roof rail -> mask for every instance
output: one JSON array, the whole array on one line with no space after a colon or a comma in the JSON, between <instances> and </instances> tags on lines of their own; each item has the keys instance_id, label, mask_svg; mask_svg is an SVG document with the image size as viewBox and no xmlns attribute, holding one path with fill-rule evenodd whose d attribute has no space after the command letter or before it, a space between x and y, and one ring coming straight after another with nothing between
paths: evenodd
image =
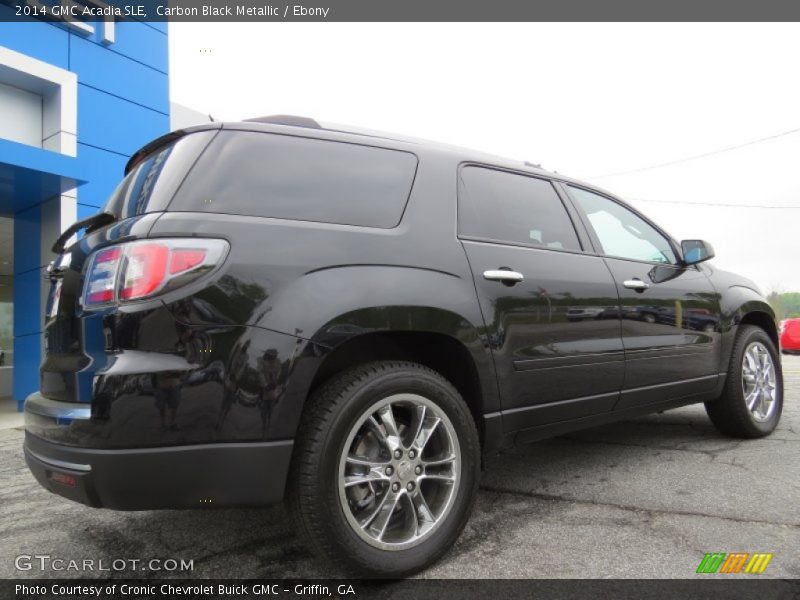
<instances>
[{"instance_id":1,"label":"roof rail","mask_svg":"<svg viewBox=\"0 0 800 600\"><path fill-rule=\"evenodd\" d=\"M306 117L290 115L269 115L271 116L266 116L248 119L244 120L247 122L253 122L271 124L292 126L318 129L322 129L321 125L313 119Z\"/></svg>"}]
</instances>

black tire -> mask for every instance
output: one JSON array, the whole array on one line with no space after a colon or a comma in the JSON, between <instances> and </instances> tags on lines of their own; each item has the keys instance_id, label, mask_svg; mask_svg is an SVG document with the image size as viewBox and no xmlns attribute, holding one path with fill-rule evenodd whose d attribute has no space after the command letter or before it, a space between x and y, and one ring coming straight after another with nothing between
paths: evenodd
<instances>
[{"instance_id":1,"label":"black tire","mask_svg":"<svg viewBox=\"0 0 800 600\"><path fill-rule=\"evenodd\" d=\"M768 435L776 428L781 416L784 392L780 356L771 338L763 329L752 325L743 325L739 327L732 351L726 382L721 397L705 404L707 414L714 425L722 434L739 438L760 438ZM747 407L742 382L742 368L745 352L752 343L759 343L767 350L772 360L776 377L776 394L774 402L775 406L770 416L764 421L758 421Z\"/></svg>"},{"instance_id":2,"label":"black tire","mask_svg":"<svg viewBox=\"0 0 800 600\"><path fill-rule=\"evenodd\" d=\"M480 445L476 427L470 411L456 389L437 372L416 363L395 361L382 361L364 364L344 372L324 384L309 400L303 414L293 455L287 499L298 529L310 548L326 558L344 573L361 577L400 577L412 574L432 564L444 555L460 535L470 515L480 479ZM460 469L449 510L435 530L416 545L407 549L386 550L374 547L360 537L349 523L339 496L339 462L349 433L365 412L377 401L401 393L419 395L434 403L448 418L456 434L461 455Z\"/></svg>"}]
</instances>

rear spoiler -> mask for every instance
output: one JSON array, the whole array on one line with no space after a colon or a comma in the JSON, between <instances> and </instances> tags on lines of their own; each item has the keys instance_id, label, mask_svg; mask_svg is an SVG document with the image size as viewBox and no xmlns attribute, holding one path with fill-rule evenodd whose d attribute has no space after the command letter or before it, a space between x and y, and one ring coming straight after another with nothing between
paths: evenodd
<instances>
[{"instance_id":1,"label":"rear spoiler","mask_svg":"<svg viewBox=\"0 0 800 600\"><path fill-rule=\"evenodd\" d=\"M176 140L188 134L200 131L220 129L223 123L217 122L210 123L181 129L166 134L150 142L133 154L125 166L124 173L126 176L138 164L145 158L159 149L172 143Z\"/></svg>"},{"instance_id":2,"label":"rear spoiler","mask_svg":"<svg viewBox=\"0 0 800 600\"><path fill-rule=\"evenodd\" d=\"M222 129L223 122L213 121L208 123L177 130L164 135L150 142L132 155L125 167L124 174L126 175L140 162L146 157L161 148L190 133L207 130ZM289 115L273 115L243 120L248 122L290 126L317 129L324 129L315 119L305 117Z\"/></svg>"}]
</instances>

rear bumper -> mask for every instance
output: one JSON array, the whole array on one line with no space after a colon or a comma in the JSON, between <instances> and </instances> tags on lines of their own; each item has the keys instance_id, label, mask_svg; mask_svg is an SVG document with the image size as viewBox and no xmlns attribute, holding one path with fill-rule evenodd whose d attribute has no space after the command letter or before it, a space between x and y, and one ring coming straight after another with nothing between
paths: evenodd
<instances>
[{"instance_id":1,"label":"rear bumper","mask_svg":"<svg viewBox=\"0 0 800 600\"><path fill-rule=\"evenodd\" d=\"M227 506L258 506L280 501L283 496L292 450L293 441L206 444L185 446L115 450L75 448L52 443L26 432L24 452L29 469L42 486L54 493L90 506L124 510L139 510L173 508L195 508Z\"/></svg>"}]
</instances>

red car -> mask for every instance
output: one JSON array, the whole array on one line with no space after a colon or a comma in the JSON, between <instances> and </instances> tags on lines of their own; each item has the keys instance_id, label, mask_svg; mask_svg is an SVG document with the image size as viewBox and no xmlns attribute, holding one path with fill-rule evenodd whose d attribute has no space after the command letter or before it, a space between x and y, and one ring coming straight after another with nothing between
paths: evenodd
<instances>
[{"instance_id":1,"label":"red car","mask_svg":"<svg viewBox=\"0 0 800 600\"><path fill-rule=\"evenodd\" d=\"M791 318L781 321L780 328L780 345L783 353L788 354L800 354L800 318Z\"/></svg>"}]
</instances>

